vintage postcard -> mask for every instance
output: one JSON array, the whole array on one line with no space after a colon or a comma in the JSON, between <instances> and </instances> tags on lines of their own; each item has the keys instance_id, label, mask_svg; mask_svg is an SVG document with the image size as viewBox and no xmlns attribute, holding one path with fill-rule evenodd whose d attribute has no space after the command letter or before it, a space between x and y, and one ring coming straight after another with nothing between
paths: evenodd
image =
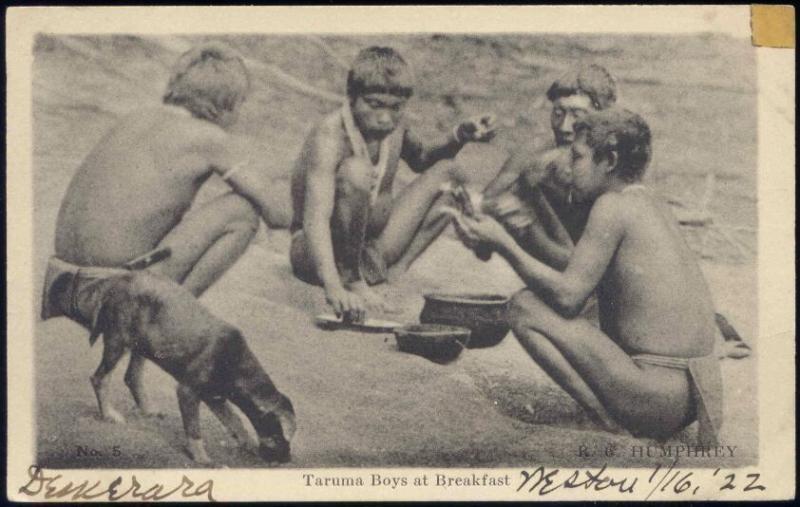
<instances>
[{"instance_id":1,"label":"vintage postcard","mask_svg":"<svg viewBox=\"0 0 800 507\"><path fill-rule=\"evenodd\" d=\"M7 370L8 420L7 497L16 501L262 500L754 500L795 497L794 150L794 27L791 7L751 24L750 6L410 7L181 7L13 8L7 11Z\"/></svg>"}]
</instances>

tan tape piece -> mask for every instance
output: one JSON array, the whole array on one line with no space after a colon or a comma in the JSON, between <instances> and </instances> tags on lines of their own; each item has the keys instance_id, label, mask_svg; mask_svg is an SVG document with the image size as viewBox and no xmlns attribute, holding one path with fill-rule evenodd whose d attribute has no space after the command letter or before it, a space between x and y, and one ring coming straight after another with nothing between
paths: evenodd
<instances>
[{"instance_id":1,"label":"tan tape piece","mask_svg":"<svg viewBox=\"0 0 800 507\"><path fill-rule=\"evenodd\" d=\"M753 4L751 8L751 19L752 43L756 46L776 48L795 48L795 16L794 7L790 5L759 5Z\"/></svg>"}]
</instances>

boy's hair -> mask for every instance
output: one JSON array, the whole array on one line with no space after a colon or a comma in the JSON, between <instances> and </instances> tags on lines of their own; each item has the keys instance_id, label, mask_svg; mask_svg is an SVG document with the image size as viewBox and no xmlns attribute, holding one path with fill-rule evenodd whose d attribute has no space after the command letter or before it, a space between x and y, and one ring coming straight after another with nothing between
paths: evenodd
<instances>
[{"instance_id":1,"label":"boy's hair","mask_svg":"<svg viewBox=\"0 0 800 507\"><path fill-rule=\"evenodd\" d=\"M236 103L244 99L250 88L250 77L241 55L228 47L218 44L205 44L188 50L180 57L175 65L163 99L164 103L185 107L196 117L215 122L224 111L232 111Z\"/></svg>"},{"instance_id":2,"label":"boy's hair","mask_svg":"<svg viewBox=\"0 0 800 507\"><path fill-rule=\"evenodd\" d=\"M612 151L616 152L618 157L616 170L621 179L628 182L638 181L642 178L651 158L651 130L643 118L637 114L621 108L612 108L607 110L591 113L576 123L574 129L576 136L585 131L587 144L593 149L593 157L595 162Z\"/></svg>"},{"instance_id":3,"label":"boy's hair","mask_svg":"<svg viewBox=\"0 0 800 507\"><path fill-rule=\"evenodd\" d=\"M547 97L552 103L559 98L579 94L583 94L589 97L595 109L602 110L614 105L617 99L616 84L613 78L605 68L595 64L584 67L573 69L553 82L547 93Z\"/></svg>"},{"instance_id":4,"label":"boy's hair","mask_svg":"<svg viewBox=\"0 0 800 507\"><path fill-rule=\"evenodd\" d=\"M383 47L373 46L360 51L352 64L347 77L347 95L352 100L361 95L372 93L385 93L402 97L409 98L413 93L414 76L410 66L397 51L390 47Z\"/></svg>"}]
</instances>

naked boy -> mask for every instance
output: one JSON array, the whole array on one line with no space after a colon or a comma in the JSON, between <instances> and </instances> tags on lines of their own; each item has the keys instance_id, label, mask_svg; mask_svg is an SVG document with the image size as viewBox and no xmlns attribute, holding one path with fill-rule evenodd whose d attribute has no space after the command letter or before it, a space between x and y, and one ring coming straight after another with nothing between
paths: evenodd
<instances>
[{"instance_id":1,"label":"naked boy","mask_svg":"<svg viewBox=\"0 0 800 507\"><path fill-rule=\"evenodd\" d=\"M301 280L324 287L327 300L337 314L356 320L363 319L367 308L382 310L382 300L368 287L402 274L449 223L449 217L438 212L434 204L438 198L450 198L440 190L444 184L458 180L457 167L449 162L433 165L444 159L452 159L468 141L488 141L494 134L493 118L486 117L461 123L448 134L424 142L403 122L403 110L413 91L413 77L408 64L394 49L385 47L371 47L361 51L353 63L347 78L347 103L321 120L308 135L294 170L292 185L294 216L291 227L293 234L290 257L294 273ZM401 158L414 172L422 173L396 197L392 198L392 186Z\"/></svg>"},{"instance_id":2,"label":"naked boy","mask_svg":"<svg viewBox=\"0 0 800 507\"><path fill-rule=\"evenodd\" d=\"M64 197L56 224L55 255L49 261L42 307L43 319L64 315L90 328L96 308L91 308L91 290L101 280L161 259L149 269L181 284L196 296L202 293L240 257L258 229L258 213L269 226L287 225L274 204L276 198L257 163L250 143L225 132L236 120L251 83L241 56L222 46L206 45L191 50L181 56L168 83L162 105L140 109L124 117L99 141L77 170ZM187 213L201 185L216 172L235 190ZM133 354L126 379L143 411L149 410L141 392L142 357Z\"/></svg>"},{"instance_id":3,"label":"naked boy","mask_svg":"<svg viewBox=\"0 0 800 507\"><path fill-rule=\"evenodd\" d=\"M667 438L697 418L700 423L700 442L714 444L721 419L721 380L718 362L713 353L714 325L712 303L703 275L684 241L669 208L640 182L651 155L649 127L638 115L625 111L613 109L589 115L575 125L576 138L570 149L575 199L592 205L587 225L564 271L555 270L525 252L496 220L486 216L475 219L459 216L456 223L463 235L486 243L505 258L529 287L514 297L510 314L512 330L528 353L563 388L610 427L617 423L639 437ZM577 316L592 291L599 292L600 330Z\"/></svg>"}]
</instances>

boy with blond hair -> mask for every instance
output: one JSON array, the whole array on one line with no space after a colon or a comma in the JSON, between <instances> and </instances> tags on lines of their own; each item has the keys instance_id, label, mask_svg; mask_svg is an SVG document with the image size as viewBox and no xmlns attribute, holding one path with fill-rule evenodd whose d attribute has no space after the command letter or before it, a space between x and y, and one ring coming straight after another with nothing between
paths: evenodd
<instances>
[{"instance_id":1,"label":"boy with blond hair","mask_svg":"<svg viewBox=\"0 0 800 507\"><path fill-rule=\"evenodd\" d=\"M64 196L56 223L55 255L49 260L42 303L43 319L64 315L87 327L94 326L93 290L103 279L143 267L174 280L196 296L201 294L240 257L257 231L259 215L269 227L286 225L274 203L278 200L258 164L252 144L225 131L235 123L250 88L250 78L241 56L225 46L208 44L191 49L180 57L171 76L161 105L141 109L122 117L95 146L77 170ZM187 212L202 184L215 174L220 174L233 190ZM142 357L133 355L125 378L142 410L150 411L141 388Z\"/></svg>"},{"instance_id":2,"label":"boy with blond hair","mask_svg":"<svg viewBox=\"0 0 800 507\"><path fill-rule=\"evenodd\" d=\"M570 147L573 192L576 200L591 205L587 224L564 270L555 269L528 254L495 219L484 215L474 219L458 215L456 224L464 238L484 242L506 259L529 287L513 297L510 313L511 329L528 353L557 383L609 427L620 425L638 436L666 439L694 420L699 420L699 439L703 445L715 445L722 414L721 403L722 391L719 365L713 350L715 324L710 294L698 264L682 237L670 209L640 181L651 158L650 129L640 116L625 110L611 109L588 115L575 124L575 138ZM599 293L600 329L578 316L586 300L595 290Z\"/></svg>"},{"instance_id":3,"label":"boy with blond hair","mask_svg":"<svg viewBox=\"0 0 800 507\"><path fill-rule=\"evenodd\" d=\"M369 287L403 273L448 224L449 218L438 211L437 199L450 198L442 194L442 187L459 180L456 166L450 162L433 165L440 161L453 158L467 142L489 140L494 134L494 120L489 116L460 123L449 133L424 141L403 121L403 110L413 91L414 81L410 67L398 52L389 47L369 47L358 54L347 76L347 101L342 107L323 118L309 133L295 167L292 182L294 213L291 228L293 234L290 257L294 273L301 280L323 287L328 302L336 313L353 320L363 320L367 308L383 310L382 300ZM392 186L402 158L413 172L423 173L393 199Z\"/></svg>"}]
</instances>

